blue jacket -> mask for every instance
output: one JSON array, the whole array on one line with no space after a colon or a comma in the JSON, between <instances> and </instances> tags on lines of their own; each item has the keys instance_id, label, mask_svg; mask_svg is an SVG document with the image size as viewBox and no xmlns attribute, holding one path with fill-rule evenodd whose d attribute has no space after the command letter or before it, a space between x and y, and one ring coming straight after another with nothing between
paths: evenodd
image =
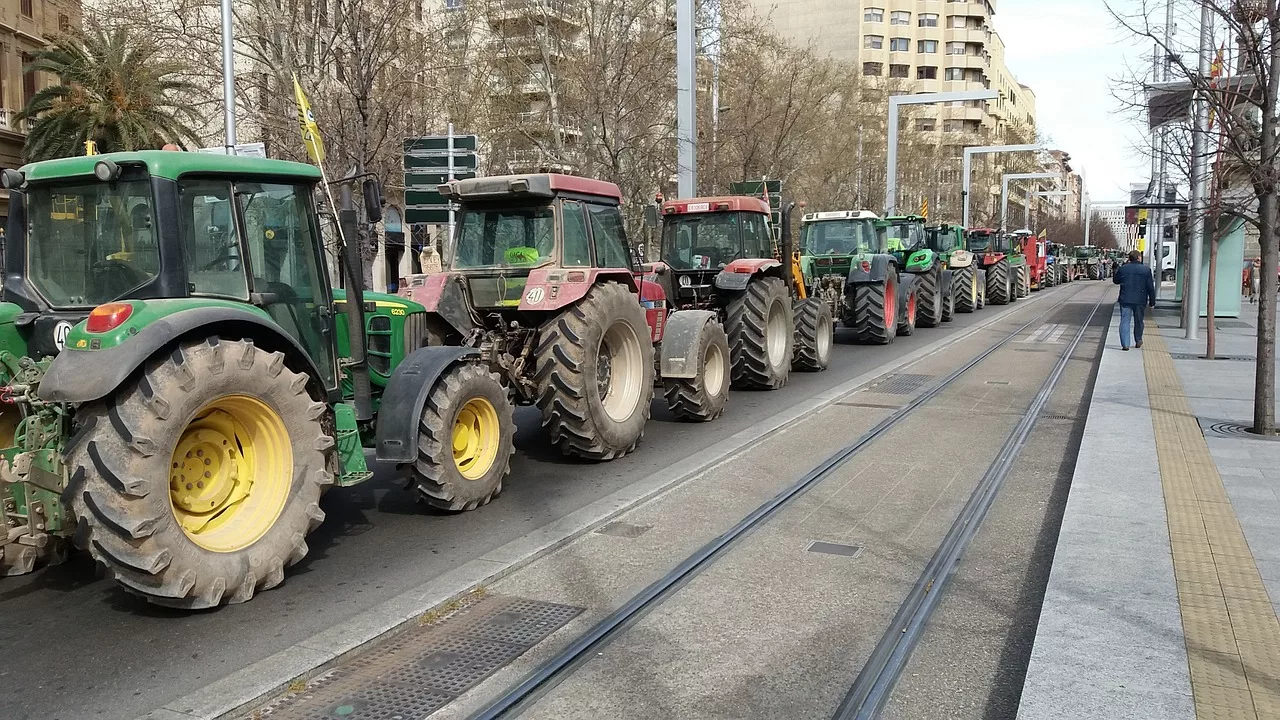
<instances>
[{"instance_id":1,"label":"blue jacket","mask_svg":"<svg viewBox=\"0 0 1280 720\"><path fill-rule=\"evenodd\" d=\"M1113 277L1113 282L1120 286L1118 302L1123 305L1150 305L1154 307L1156 296L1156 292L1152 273L1149 267L1143 263L1128 262L1117 269Z\"/></svg>"}]
</instances>

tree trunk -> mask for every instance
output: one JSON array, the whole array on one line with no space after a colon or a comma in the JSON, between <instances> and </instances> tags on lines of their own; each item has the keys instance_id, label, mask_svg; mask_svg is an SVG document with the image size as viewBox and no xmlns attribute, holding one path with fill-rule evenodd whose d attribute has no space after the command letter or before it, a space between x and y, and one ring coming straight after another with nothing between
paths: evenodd
<instances>
[{"instance_id":1,"label":"tree trunk","mask_svg":"<svg viewBox=\"0 0 1280 720\"><path fill-rule=\"evenodd\" d=\"M1216 285L1216 274L1220 233L1218 227L1219 217L1215 215L1206 219L1206 227L1212 225L1210 232L1210 249L1207 276L1206 303L1206 352L1205 357L1210 360L1215 359L1216 349L1215 299ZM1192 308L1193 316L1198 322L1198 308Z\"/></svg>"},{"instance_id":2,"label":"tree trunk","mask_svg":"<svg viewBox=\"0 0 1280 720\"><path fill-rule=\"evenodd\" d=\"M1274 189L1260 197L1259 205L1261 266L1261 276L1259 284L1258 315L1254 402L1254 432L1268 436L1275 433L1275 357L1276 331L1277 261L1276 195Z\"/></svg>"}]
</instances>

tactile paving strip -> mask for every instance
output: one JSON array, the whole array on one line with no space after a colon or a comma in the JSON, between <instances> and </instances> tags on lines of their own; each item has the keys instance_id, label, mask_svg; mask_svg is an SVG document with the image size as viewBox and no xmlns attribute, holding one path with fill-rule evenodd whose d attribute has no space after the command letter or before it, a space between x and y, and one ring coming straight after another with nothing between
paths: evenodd
<instances>
[{"instance_id":1,"label":"tactile paving strip","mask_svg":"<svg viewBox=\"0 0 1280 720\"><path fill-rule=\"evenodd\" d=\"M351 661L308 682L306 688L279 699L245 717L252 720L419 720L437 711L582 613L583 608L512 597L489 596L435 625L419 627L407 631Z\"/></svg>"},{"instance_id":2,"label":"tactile paving strip","mask_svg":"<svg viewBox=\"0 0 1280 720\"><path fill-rule=\"evenodd\" d=\"M1280 624L1236 515L1158 328L1150 328L1143 354L1168 522L1177 587L1197 718L1240 718L1248 720L1280 719L1280 694L1275 691L1276 678L1280 678Z\"/></svg>"}]
</instances>

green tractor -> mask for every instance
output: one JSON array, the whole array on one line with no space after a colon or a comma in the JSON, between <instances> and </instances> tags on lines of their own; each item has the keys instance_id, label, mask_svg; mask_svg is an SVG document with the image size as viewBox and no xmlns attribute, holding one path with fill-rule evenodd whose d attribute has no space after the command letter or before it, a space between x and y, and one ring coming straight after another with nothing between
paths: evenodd
<instances>
[{"instance_id":1,"label":"green tractor","mask_svg":"<svg viewBox=\"0 0 1280 720\"><path fill-rule=\"evenodd\" d=\"M803 218L800 251L800 264L808 297L825 300L840 324L853 330L858 343L888 344L898 335L910 335L915 331L917 316L917 284L915 275L900 272L900 260L888 250L888 238L876 214L866 211L833 211L806 214Z\"/></svg>"},{"instance_id":2,"label":"green tractor","mask_svg":"<svg viewBox=\"0 0 1280 720\"><path fill-rule=\"evenodd\" d=\"M953 320L957 305L953 283L953 272L948 266L948 259L954 247L949 242L950 238L946 234L926 232L924 216L888 216L877 225L886 235L888 250L894 255L903 271L915 275L918 300L918 325L922 327L934 327Z\"/></svg>"},{"instance_id":3,"label":"green tractor","mask_svg":"<svg viewBox=\"0 0 1280 720\"><path fill-rule=\"evenodd\" d=\"M1099 280L1104 278L1104 268L1100 249L1096 246L1083 245L1073 248L1073 253L1080 276L1092 280Z\"/></svg>"},{"instance_id":4,"label":"green tractor","mask_svg":"<svg viewBox=\"0 0 1280 720\"><path fill-rule=\"evenodd\" d=\"M122 587L156 604L197 609L244 601L283 582L285 569L307 555L306 535L325 519L318 499L329 487L353 485L369 478L363 447L374 446L377 459L399 463L425 503L457 512L483 505L499 493L512 456L514 427L504 387L475 354L448 347L425 347L429 334L422 305L397 297L364 292L357 302L330 287L315 200L322 177L313 166L273 160L179 152L147 151L52 160L2 172L10 203L0 330L5 445L0 454L0 566L9 575L63 559L69 539L88 551ZM346 243L341 264L352 287L362 275L357 243ZM380 213L380 193L371 181L364 190L370 220ZM349 235L358 222L354 209L339 212Z\"/></svg>"},{"instance_id":5,"label":"green tractor","mask_svg":"<svg viewBox=\"0 0 1280 720\"><path fill-rule=\"evenodd\" d=\"M985 272L979 267L974 254L967 249L964 228L959 225L943 223L925 228L926 246L938 253L951 274L951 286L953 290L954 312L971 313L982 307L985 301Z\"/></svg>"},{"instance_id":6,"label":"green tractor","mask_svg":"<svg viewBox=\"0 0 1280 720\"><path fill-rule=\"evenodd\" d=\"M1029 292L1028 273L1025 258L1021 255L1020 248L1015 247L1012 235L989 228L974 228L967 231L966 236L968 249L975 254L979 266L985 271L986 297L991 304L1000 305L1012 303Z\"/></svg>"}]
</instances>

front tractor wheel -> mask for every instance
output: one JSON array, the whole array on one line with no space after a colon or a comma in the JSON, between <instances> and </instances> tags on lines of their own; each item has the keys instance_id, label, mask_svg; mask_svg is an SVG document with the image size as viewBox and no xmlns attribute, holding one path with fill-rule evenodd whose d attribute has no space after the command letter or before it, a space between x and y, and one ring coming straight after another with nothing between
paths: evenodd
<instances>
[{"instance_id":1,"label":"front tractor wheel","mask_svg":"<svg viewBox=\"0 0 1280 720\"><path fill-rule=\"evenodd\" d=\"M64 495L81 526L77 536L123 587L157 604L194 609L243 602L283 581L285 568L301 560L309 550L303 538L325 518L318 502L322 489L334 481L326 466L335 443L322 424L328 408L307 394L307 376L286 369L283 355L258 349L249 341L211 339L185 344L148 366L138 379L78 413L82 426L68 450L69 483Z\"/></svg>"},{"instance_id":2,"label":"front tractor wheel","mask_svg":"<svg viewBox=\"0 0 1280 720\"><path fill-rule=\"evenodd\" d=\"M729 303L726 314L732 369L732 386L741 388L771 390L783 387L789 378L792 362L794 339L793 317L790 296L783 281L775 277L763 277L749 282L747 289Z\"/></svg>"},{"instance_id":3,"label":"front tractor wheel","mask_svg":"<svg viewBox=\"0 0 1280 720\"><path fill-rule=\"evenodd\" d=\"M1010 268L1007 260L1001 260L987 269L986 290L986 302L995 305L1006 305L1012 300L1011 296L1012 286Z\"/></svg>"},{"instance_id":4,"label":"front tractor wheel","mask_svg":"<svg viewBox=\"0 0 1280 720\"><path fill-rule=\"evenodd\" d=\"M957 269L953 276L953 287L956 291L955 304L955 311L963 313L971 313L980 307L979 300L979 286L973 266Z\"/></svg>"},{"instance_id":5,"label":"front tractor wheel","mask_svg":"<svg viewBox=\"0 0 1280 720\"><path fill-rule=\"evenodd\" d=\"M727 402L731 376L730 361L730 350L726 333L718 322L710 322L703 330L699 347L697 351L699 360L697 374L694 378L663 378L664 396L670 411L680 420L700 422L710 421L721 415Z\"/></svg>"},{"instance_id":6,"label":"front tractor wheel","mask_svg":"<svg viewBox=\"0 0 1280 720\"><path fill-rule=\"evenodd\" d=\"M956 311L956 289L953 284L950 290L946 295L942 318L943 322L953 322Z\"/></svg>"},{"instance_id":7,"label":"front tractor wheel","mask_svg":"<svg viewBox=\"0 0 1280 720\"><path fill-rule=\"evenodd\" d=\"M897 331L898 336L912 336L918 324L919 316L919 291L918 287L912 287L908 292L907 296L902 303L903 311L901 315Z\"/></svg>"},{"instance_id":8,"label":"front tractor wheel","mask_svg":"<svg viewBox=\"0 0 1280 720\"><path fill-rule=\"evenodd\" d=\"M898 293L896 272L890 267L890 271L883 283L873 284L861 284L855 287L854 302L854 328L857 341L861 343L890 344L896 336L898 329Z\"/></svg>"},{"instance_id":9,"label":"front tractor wheel","mask_svg":"<svg viewBox=\"0 0 1280 720\"><path fill-rule=\"evenodd\" d=\"M938 267L927 273L917 275L918 317L918 326L923 327L935 327L944 322L945 300L942 290L942 282L941 271Z\"/></svg>"},{"instance_id":10,"label":"front tractor wheel","mask_svg":"<svg viewBox=\"0 0 1280 720\"><path fill-rule=\"evenodd\" d=\"M819 299L809 298L794 305L795 345L792 366L795 370L815 372L825 370L829 365L833 342L834 324L829 304Z\"/></svg>"},{"instance_id":11,"label":"front tractor wheel","mask_svg":"<svg viewBox=\"0 0 1280 720\"><path fill-rule=\"evenodd\" d=\"M515 428L512 403L498 377L479 364L471 362L454 366L437 380L429 395L419 422L418 458L412 466L413 482L423 502L435 508L453 512L466 511L485 505L500 494L505 476L509 474Z\"/></svg>"},{"instance_id":12,"label":"front tractor wheel","mask_svg":"<svg viewBox=\"0 0 1280 720\"><path fill-rule=\"evenodd\" d=\"M543 325L539 332L536 363L537 404L550 439L563 453L596 460L608 460L623 456L638 446L649 416L654 384L653 348L644 311L635 295L618 282L604 282L592 288L583 299Z\"/></svg>"}]
</instances>

